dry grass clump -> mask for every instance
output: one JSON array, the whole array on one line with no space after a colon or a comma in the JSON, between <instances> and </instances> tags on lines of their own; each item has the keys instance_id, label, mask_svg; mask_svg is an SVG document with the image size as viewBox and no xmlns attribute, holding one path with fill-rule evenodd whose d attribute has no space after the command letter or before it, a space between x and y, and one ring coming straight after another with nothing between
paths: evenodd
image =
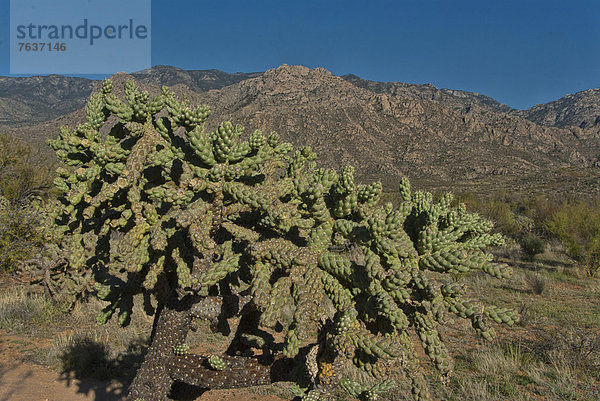
<instances>
[{"instance_id":1,"label":"dry grass clump","mask_svg":"<svg viewBox=\"0 0 600 401\"><path fill-rule=\"evenodd\" d=\"M591 329L579 328L576 330L567 330L541 333L539 337L541 339L535 345L535 352L543 361L562 370L579 371L584 371L600 373L600 332L596 329Z\"/></svg>"},{"instance_id":2,"label":"dry grass clump","mask_svg":"<svg viewBox=\"0 0 600 401\"><path fill-rule=\"evenodd\" d=\"M36 293L29 293L22 287L13 287L0 290L0 329L18 334L24 333L30 330L34 330L52 325L56 317L60 314L60 310L42 294Z\"/></svg>"},{"instance_id":3,"label":"dry grass clump","mask_svg":"<svg viewBox=\"0 0 600 401\"><path fill-rule=\"evenodd\" d=\"M474 349L462 353L449 387L437 386L434 398L452 401L521 401L537 399L532 394L547 400L597 401L600 396L600 373L598 361L600 355L597 334L585 338L572 331L561 334L557 334L557 338L540 335L531 341L525 340L514 342L497 342L490 344L481 344Z\"/></svg>"},{"instance_id":4,"label":"dry grass clump","mask_svg":"<svg viewBox=\"0 0 600 401\"><path fill-rule=\"evenodd\" d=\"M547 285L547 281L545 277L538 273L530 273L525 275L525 281L533 293L537 295L542 295Z\"/></svg>"}]
</instances>

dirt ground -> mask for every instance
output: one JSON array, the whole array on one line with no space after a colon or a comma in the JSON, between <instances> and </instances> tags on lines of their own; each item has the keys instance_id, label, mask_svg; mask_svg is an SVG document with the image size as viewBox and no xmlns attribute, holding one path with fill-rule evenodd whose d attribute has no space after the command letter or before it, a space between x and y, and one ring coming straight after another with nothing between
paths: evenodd
<instances>
[{"instance_id":1,"label":"dirt ground","mask_svg":"<svg viewBox=\"0 0 600 401\"><path fill-rule=\"evenodd\" d=\"M8 336L0 334L0 401L120 401L125 399L122 384L118 382L106 382L90 379L78 379L60 374L50 369L28 362L24 362L21 357L24 352L30 351L37 346L33 341L13 336ZM283 401L283 399L271 394L255 394L247 390L213 390L201 394L196 401Z\"/></svg>"},{"instance_id":2,"label":"dirt ground","mask_svg":"<svg viewBox=\"0 0 600 401\"><path fill-rule=\"evenodd\" d=\"M9 361L3 359L0 365L0 401L81 401L85 400L108 401L115 401L124 399L121 395L121 390L110 383L104 383L91 380L75 380L60 376L56 373L42 367L28 363L19 363L15 360Z\"/></svg>"},{"instance_id":3,"label":"dirt ground","mask_svg":"<svg viewBox=\"0 0 600 401\"><path fill-rule=\"evenodd\" d=\"M115 401L124 399L119 383L107 383L94 380L79 380L67 377L47 368L28 362L23 362L21 356L23 352L31 351L36 347L35 343L28 339L12 336L0 335L0 401L82 401L86 400L105 401Z\"/></svg>"}]
</instances>

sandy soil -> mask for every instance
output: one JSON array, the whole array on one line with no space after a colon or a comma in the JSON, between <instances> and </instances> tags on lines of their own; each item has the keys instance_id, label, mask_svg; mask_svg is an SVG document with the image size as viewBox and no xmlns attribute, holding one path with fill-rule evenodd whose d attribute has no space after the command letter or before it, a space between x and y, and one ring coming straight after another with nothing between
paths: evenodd
<instances>
[{"instance_id":1,"label":"sandy soil","mask_svg":"<svg viewBox=\"0 0 600 401\"><path fill-rule=\"evenodd\" d=\"M106 382L90 379L77 379L60 374L50 369L28 362L21 361L23 353L39 347L34 341L24 338L0 334L0 401L119 401L124 400L122 384L118 382ZM201 401L283 401L283 399L271 394L256 394L246 390L213 390L202 393L196 400Z\"/></svg>"},{"instance_id":2,"label":"sandy soil","mask_svg":"<svg viewBox=\"0 0 600 401\"><path fill-rule=\"evenodd\" d=\"M3 361L0 365L0 401L81 401L85 400L108 401L122 400L121 389L112 383L104 383L91 380L75 380L63 377L54 372L39 366L27 363L19 363L15 361Z\"/></svg>"},{"instance_id":3,"label":"sandy soil","mask_svg":"<svg viewBox=\"0 0 600 401\"><path fill-rule=\"evenodd\" d=\"M94 380L77 380L58 373L47 368L31 363L22 361L22 353L32 350L43 344L37 344L32 340L21 337L0 335L0 401L82 401L86 400L105 401L115 401L123 399L121 395L122 390L119 383L106 383Z\"/></svg>"}]
</instances>

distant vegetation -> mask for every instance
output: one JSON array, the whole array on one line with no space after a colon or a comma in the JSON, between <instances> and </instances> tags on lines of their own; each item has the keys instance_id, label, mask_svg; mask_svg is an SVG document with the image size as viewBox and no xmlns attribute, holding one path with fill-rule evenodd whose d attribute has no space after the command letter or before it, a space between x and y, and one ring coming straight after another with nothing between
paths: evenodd
<instances>
[{"instance_id":1,"label":"distant vegetation","mask_svg":"<svg viewBox=\"0 0 600 401\"><path fill-rule=\"evenodd\" d=\"M562 242L565 248L566 253L573 259L579 263L582 268L589 276L593 276L600 271L600 205L593 203L578 202L573 204L564 204L547 222L547 229Z\"/></svg>"},{"instance_id":2,"label":"distant vegetation","mask_svg":"<svg viewBox=\"0 0 600 401\"><path fill-rule=\"evenodd\" d=\"M28 144L13 135L6 133L0 133L0 195L11 203L20 204L27 202L33 196L46 196L50 188L54 178L53 163L50 159L43 156Z\"/></svg>"},{"instance_id":3,"label":"distant vegetation","mask_svg":"<svg viewBox=\"0 0 600 401\"><path fill-rule=\"evenodd\" d=\"M30 146L10 134L2 133L0 137L0 270L15 270L19 262L32 256L36 249L40 247L43 241L38 208L49 193L53 177L52 164L49 160L41 158Z\"/></svg>"},{"instance_id":4,"label":"distant vegetation","mask_svg":"<svg viewBox=\"0 0 600 401\"><path fill-rule=\"evenodd\" d=\"M464 194L460 197L469 207L494 221L496 230L512 238L520 245L523 253L532 261L536 254L544 253L546 241L558 240L563 246L565 254L577 262L582 272L589 276L594 276L600 269L600 206L597 201L576 199L567 199L560 203L556 201L550 201L545 197L541 196L531 197L512 197L507 192L497 193L486 199L477 198L470 194Z\"/></svg>"}]
</instances>

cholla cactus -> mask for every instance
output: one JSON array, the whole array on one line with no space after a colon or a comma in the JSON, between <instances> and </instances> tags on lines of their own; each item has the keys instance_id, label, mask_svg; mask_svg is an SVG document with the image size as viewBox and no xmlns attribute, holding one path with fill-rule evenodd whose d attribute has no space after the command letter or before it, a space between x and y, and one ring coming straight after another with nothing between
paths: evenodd
<instances>
[{"instance_id":1,"label":"cholla cactus","mask_svg":"<svg viewBox=\"0 0 600 401\"><path fill-rule=\"evenodd\" d=\"M87 110L87 122L73 131L63 128L58 139L49 143L68 167L59 169L55 184L63 193L54 219L62 231L71 233L72 266L93 272L97 295L109 303L97 318L102 324L114 315L123 326L129 323L133 302L140 298L149 313L158 312L151 348L130 389L130 399L165 400L173 380L209 388L246 386L280 380L297 380L307 390L304 399L327 399L339 385L370 400L387 391L386 367L393 359L401 359L411 375L416 400L428 397L409 332L414 330L444 380L452 373L452 362L437 330L449 312L471 320L474 329L485 339L494 335L487 318L511 325L518 317L510 310L486 307L462 297L462 288L454 283L435 284L428 271L445 274L479 270L498 277L507 277L508 267L491 263L491 257L482 250L488 245L501 243L501 237L489 234L492 224L453 205L450 194L435 203L429 193L411 192L407 179L400 182L402 201L397 207L380 203L382 184L356 185L351 166L340 171L316 168L316 155L307 147L295 151L274 132L265 137L259 130L242 141L243 129L225 121L210 133L203 128L209 109L177 100L166 87L156 98L137 90L132 81L125 84L125 102L112 93L112 81L106 80L100 92L91 96ZM228 355L205 357L189 354L181 349L193 318L217 319L239 313L242 318ZM273 357L269 366L250 356L256 345ZM269 329L284 330L284 344L276 344ZM304 375L288 365L304 367Z\"/></svg>"}]
</instances>

